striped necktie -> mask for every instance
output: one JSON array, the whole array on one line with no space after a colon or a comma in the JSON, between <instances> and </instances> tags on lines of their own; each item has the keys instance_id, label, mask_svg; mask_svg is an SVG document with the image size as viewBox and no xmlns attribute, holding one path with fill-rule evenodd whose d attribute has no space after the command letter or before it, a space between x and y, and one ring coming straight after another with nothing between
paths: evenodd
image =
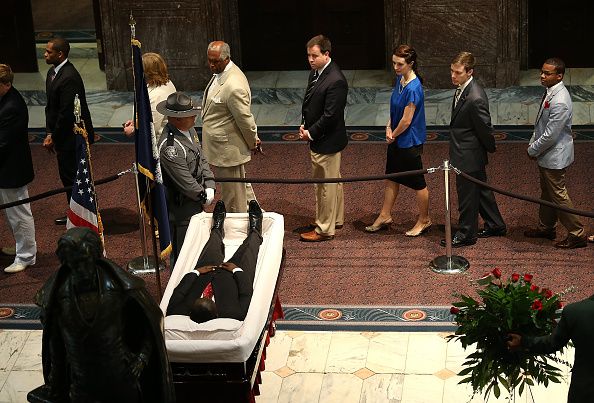
<instances>
[{"instance_id":1,"label":"striped necktie","mask_svg":"<svg viewBox=\"0 0 594 403\"><path fill-rule=\"evenodd\" d=\"M461 92L462 92L461 87L458 87L455 92L455 97L454 108L456 107L458 102L460 98Z\"/></svg>"},{"instance_id":2,"label":"striped necktie","mask_svg":"<svg viewBox=\"0 0 594 403\"><path fill-rule=\"evenodd\" d=\"M311 97L315 85L319 77L319 74L317 70L316 70L313 75L312 79L308 85L305 94L303 104L307 103Z\"/></svg>"}]
</instances>

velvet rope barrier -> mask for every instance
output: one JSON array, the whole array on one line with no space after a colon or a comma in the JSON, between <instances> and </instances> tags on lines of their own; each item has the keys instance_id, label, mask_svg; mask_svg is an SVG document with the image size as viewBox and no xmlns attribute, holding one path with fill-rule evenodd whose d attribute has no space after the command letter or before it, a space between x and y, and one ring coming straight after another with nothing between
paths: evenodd
<instances>
[{"instance_id":1,"label":"velvet rope barrier","mask_svg":"<svg viewBox=\"0 0 594 403\"><path fill-rule=\"evenodd\" d=\"M479 180L467 174L452 166L452 168L456 173L469 181L498 193L514 198L534 203L543 205L573 214L587 217L594 218L594 212L580 210L558 205L551 202L528 196L522 195L498 188L487 183Z\"/></svg>"},{"instance_id":2,"label":"velvet rope barrier","mask_svg":"<svg viewBox=\"0 0 594 403\"><path fill-rule=\"evenodd\" d=\"M422 175L435 172L444 168L441 166L437 168L430 168L390 174L358 177L328 178L292 179L270 178L216 178L216 182L256 183L265 184L288 184L286 185L301 184L336 183L349 183L367 181L375 181L415 175ZM591 218L594 218L594 212L575 209L557 205L551 202L532 197L519 194L496 187L472 177L456 168L451 166L455 173L474 183L498 193L514 198L546 206L570 213ZM0 205L0 210L35 201L64 192L72 187L66 187L53 190L21 200ZM95 181L95 185L101 185L118 179L123 175L131 172L131 170L127 170L117 174Z\"/></svg>"},{"instance_id":3,"label":"velvet rope barrier","mask_svg":"<svg viewBox=\"0 0 594 403\"><path fill-rule=\"evenodd\" d=\"M32 202L58 194L63 193L73 188L70 185L69 187L65 187L48 191L28 198L4 204L0 205L0 211L9 208L19 205ZM104 178L98 180L94 182L95 186L96 186L111 182L118 179L124 175L131 172L131 169L128 169L117 174Z\"/></svg>"}]
</instances>

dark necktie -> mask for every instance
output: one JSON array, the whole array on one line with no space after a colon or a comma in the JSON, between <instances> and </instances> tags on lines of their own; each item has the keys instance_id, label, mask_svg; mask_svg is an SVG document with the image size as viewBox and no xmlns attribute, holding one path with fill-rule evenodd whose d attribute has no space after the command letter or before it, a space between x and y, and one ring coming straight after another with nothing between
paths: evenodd
<instances>
[{"instance_id":1,"label":"dark necktie","mask_svg":"<svg viewBox=\"0 0 594 403\"><path fill-rule=\"evenodd\" d=\"M547 95L547 91L545 90L543 95L541 99L539 109L537 113L537 117L536 122L538 122L540 118L543 107L544 102Z\"/></svg>"},{"instance_id":2,"label":"dark necktie","mask_svg":"<svg viewBox=\"0 0 594 403\"><path fill-rule=\"evenodd\" d=\"M56 67L51 67L48 73L48 75L51 83L53 81L56 75L55 68Z\"/></svg>"},{"instance_id":3,"label":"dark necktie","mask_svg":"<svg viewBox=\"0 0 594 403\"><path fill-rule=\"evenodd\" d=\"M306 90L303 103L307 103L311 97L314 88L317 81L319 77L319 74L317 70L316 70L313 75L312 79L309 83Z\"/></svg>"}]
</instances>

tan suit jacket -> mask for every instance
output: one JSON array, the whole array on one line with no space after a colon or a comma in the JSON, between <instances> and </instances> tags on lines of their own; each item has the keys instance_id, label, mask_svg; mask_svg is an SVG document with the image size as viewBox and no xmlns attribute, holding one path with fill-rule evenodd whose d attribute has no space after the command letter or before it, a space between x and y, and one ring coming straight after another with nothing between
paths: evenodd
<instances>
[{"instance_id":1,"label":"tan suit jacket","mask_svg":"<svg viewBox=\"0 0 594 403\"><path fill-rule=\"evenodd\" d=\"M257 127L250 109L251 103L251 93L247 79L241 70L234 63L231 68L221 74L218 88L213 91L209 91L214 79L212 78L206 88L202 104L203 138L203 152L208 162L212 165L220 167L238 166L247 163L251 158L250 150L255 148L257 138Z\"/></svg>"}]
</instances>

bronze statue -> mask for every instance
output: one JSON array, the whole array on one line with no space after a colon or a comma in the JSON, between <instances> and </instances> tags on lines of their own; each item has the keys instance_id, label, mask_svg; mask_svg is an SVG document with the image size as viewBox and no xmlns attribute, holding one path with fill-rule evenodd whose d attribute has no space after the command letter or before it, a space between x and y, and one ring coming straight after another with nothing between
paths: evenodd
<instances>
[{"instance_id":1,"label":"bronze statue","mask_svg":"<svg viewBox=\"0 0 594 403\"><path fill-rule=\"evenodd\" d=\"M163 318L162 313L145 288L143 280L131 275L103 256L103 249L99 235L87 228L71 228L60 238L56 252L62 265L37 293L36 302L41 308L41 321L43 325L42 360L45 384L30 392L27 399L31 402L174 402L171 374L162 334Z\"/></svg>"}]
</instances>

